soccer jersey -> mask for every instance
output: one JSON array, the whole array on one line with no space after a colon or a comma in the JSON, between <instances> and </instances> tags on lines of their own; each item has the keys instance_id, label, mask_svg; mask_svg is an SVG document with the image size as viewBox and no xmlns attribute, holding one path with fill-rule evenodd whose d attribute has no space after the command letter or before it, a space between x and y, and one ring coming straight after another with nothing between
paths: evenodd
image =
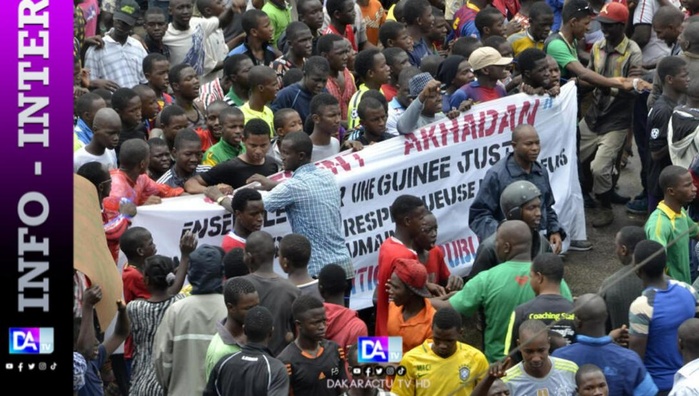
<instances>
[{"instance_id":1,"label":"soccer jersey","mask_svg":"<svg viewBox=\"0 0 699 396\"><path fill-rule=\"evenodd\" d=\"M331 383L341 380L346 380L345 359L343 348L331 340L323 340L320 344L320 348L316 357L310 356L304 352L293 341L276 357L285 364L290 378L290 387L293 395L333 396L337 395L337 389Z\"/></svg>"},{"instance_id":2,"label":"soccer jersey","mask_svg":"<svg viewBox=\"0 0 699 396\"><path fill-rule=\"evenodd\" d=\"M246 244L246 239L236 235L234 231L230 231L227 235L224 236L221 247L226 253L236 248L240 248L244 249Z\"/></svg>"},{"instance_id":3,"label":"soccer jersey","mask_svg":"<svg viewBox=\"0 0 699 396\"><path fill-rule=\"evenodd\" d=\"M631 304L629 312L629 335L647 337L647 343L644 358L644 364L660 391L666 391L672 388L674 374L682 367L683 360L677 347L677 335L679 326L687 319L694 317L699 310L697 301L699 297L694 289L685 283L669 279L665 290L652 287L646 288L641 295Z\"/></svg>"},{"instance_id":4,"label":"soccer jersey","mask_svg":"<svg viewBox=\"0 0 699 396\"><path fill-rule=\"evenodd\" d=\"M575 377L578 367L575 363L568 360L552 357L548 357L551 361L552 365L550 372L543 378L536 378L527 374L523 366L522 362L506 371L506 376L502 378L510 391L510 396L572 396L576 394L576 386Z\"/></svg>"},{"instance_id":5,"label":"soccer jersey","mask_svg":"<svg viewBox=\"0 0 699 396\"><path fill-rule=\"evenodd\" d=\"M488 363L483 353L471 346L457 341L456 352L446 359L434 353L432 349L432 340L427 340L420 345L406 353L400 363L406 370L406 376L396 376L393 381L391 391L399 396L458 395L470 395L476 384L487 374Z\"/></svg>"},{"instance_id":6,"label":"soccer jersey","mask_svg":"<svg viewBox=\"0 0 699 396\"><path fill-rule=\"evenodd\" d=\"M690 260L688 247L690 237L694 238L697 234L696 224L688 215L683 207L680 213L676 213L662 201L658 205L658 206L651 214L645 224L645 231L648 239L653 240L665 246L671 241L677 239L675 244L666 248L667 259L666 272L669 276L676 280L687 283L691 283L690 270Z\"/></svg>"}]
</instances>

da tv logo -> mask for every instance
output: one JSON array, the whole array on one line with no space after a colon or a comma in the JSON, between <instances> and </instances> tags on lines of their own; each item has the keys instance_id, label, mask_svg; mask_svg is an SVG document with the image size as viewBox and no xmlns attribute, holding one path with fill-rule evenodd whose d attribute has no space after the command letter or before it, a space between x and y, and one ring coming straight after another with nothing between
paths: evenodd
<instances>
[{"instance_id":1,"label":"da tv logo","mask_svg":"<svg viewBox=\"0 0 699 396\"><path fill-rule=\"evenodd\" d=\"M39 328L34 327L30 328L9 328L9 354L51 354L54 350L54 328Z\"/></svg>"},{"instance_id":2,"label":"da tv logo","mask_svg":"<svg viewBox=\"0 0 699 396\"><path fill-rule=\"evenodd\" d=\"M359 337L358 342L358 363L396 363L401 361L402 357L402 337Z\"/></svg>"}]
</instances>

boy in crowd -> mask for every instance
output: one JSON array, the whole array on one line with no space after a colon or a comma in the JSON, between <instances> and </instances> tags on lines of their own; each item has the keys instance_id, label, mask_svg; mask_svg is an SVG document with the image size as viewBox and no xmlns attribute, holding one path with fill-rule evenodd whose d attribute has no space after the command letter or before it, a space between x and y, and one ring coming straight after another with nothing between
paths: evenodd
<instances>
[{"instance_id":1,"label":"boy in crowd","mask_svg":"<svg viewBox=\"0 0 699 396\"><path fill-rule=\"evenodd\" d=\"M343 348L347 348L351 345L356 344L359 336L368 336L367 324L359 318L356 311L344 306L344 298L347 287L346 277L344 269L340 266L335 264L330 264L323 267L318 276L318 289L323 299L326 315L326 333L325 338L335 342Z\"/></svg>"},{"instance_id":2,"label":"boy in crowd","mask_svg":"<svg viewBox=\"0 0 699 396\"><path fill-rule=\"evenodd\" d=\"M244 12L242 19L242 27L246 34L244 42L229 52L228 56L239 54L245 54L251 59L254 65L259 65L270 66L274 60L278 58L281 54L276 51L270 44L275 32L268 15L264 12L258 9L253 8Z\"/></svg>"},{"instance_id":3,"label":"boy in crowd","mask_svg":"<svg viewBox=\"0 0 699 396\"><path fill-rule=\"evenodd\" d=\"M274 358L267 347L273 335L273 315L266 307L258 306L249 310L245 317L242 329L247 340L240 353L233 354L221 359L212 370L212 374L203 395L208 396L238 394L273 395L287 395L289 391L289 379L283 363L278 359Z\"/></svg>"},{"instance_id":4,"label":"boy in crowd","mask_svg":"<svg viewBox=\"0 0 699 396\"><path fill-rule=\"evenodd\" d=\"M144 21L143 25L145 32L143 39L148 54L154 54L163 55L166 59L170 57L170 52L168 46L163 43L163 38L168 26L168 16L166 11L159 7L149 7L144 14Z\"/></svg>"},{"instance_id":5,"label":"boy in crowd","mask_svg":"<svg viewBox=\"0 0 699 396\"><path fill-rule=\"evenodd\" d=\"M217 330L208 346L205 363L205 378L209 379L216 364L225 356L238 352L249 341L246 336L244 326L247 314L253 309L259 305L259 297L252 283L244 278L232 278L225 281L223 290L224 300L227 312L227 316L215 324ZM214 377L218 377L220 370L215 371Z\"/></svg>"},{"instance_id":6,"label":"boy in crowd","mask_svg":"<svg viewBox=\"0 0 699 396\"><path fill-rule=\"evenodd\" d=\"M135 91L129 88L119 88L114 93L112 97L112 107L118 114L121 120L121 130L119 136L119 141L115 149L117 156L119 155L120 147L126 140L135 139L147 140L148 136L145 129L145 125L142 122L141 110L142 106L141 99Z\"/></svg>"},{"instance_id":7,"label":"boy in crowd","mask_svg":"<svg viewBox=\"0 0 699 396\"><path fill-rule=\"evenodd\" d=\"M386 112L384 106L376 99L371 97L365 96L361 101L358 107L358 113L360 120L360 124L355 130L350 132L348 139L353 141L357 141L363 145L368 145L384 141L394 136L386 133Z\"/></svg>"},{"instance_id":8,"label":"boy in crowd","mask_svg":"<svg viewBox=\"0 0 699 396\"><path fill-rule=\"evenodd\" d=\"M250 94L249 101L242 105L239 109L243 112L245 124L253 119L261 119L269 125L270 134L273 129L273 123L274 115L272 110L269 106L275 99L280 88L275 71L267 66L258 65L251 68L248 76L248 80L250 88Z\"/></svg>"},{"instance_id":9,"label":"boy in crowd","mask_svg":"<svg viewBox=\"0 0 699 396\"><path fill-rule=\"evenodd\" d=\"M668 166L672 165L668 147L667 131L674 109L678 104L681 96L687 93L690 78L685 60L677 56L663 58L659 63L656 71L662 84L662 95L654 103L648 114L646 135L649 139L648 145L650 157L649 168L647 177L648 195L648 209L649 213L654 211L666 192L659 182L661 172Z\"/></svg>"},{"instance_id":10,"label":"boy in crowd","mask_svg":"<svg viewBox=\"0 0 699 396\"><path fill-rule=\"evenodd\" d=\"M356 18L356 12L357 8L354 2L349 0L327 0L325 3L326 10L329 17L329 22L322 34L336 34L346 39L350 42L352 49L356 52L363 50L367 43L365 35L363 38L364 42L359 42L360 38L355 30L354 25Z\"/></svg>"},{"instance_id":11,"label":"boy in crowd","mask_svg":"<svg viewBox=\"0 0 699 396\"><path fill-rule=\"evenodd\" d=\"M151 130L155 127L157 116L159 112L159 106L155 92L149 85L140 84L133 87L133 90L137 93L141 100L142 106L141 108L142 122L144 124L146 133L149 134Z\"/></svg>"},{"instance_id":12,"label":"boy in crowd","mask_svg":"<svg viewBox=\"0 0 699 396\"><path fill-rule=\"evenodd\" d=\"M313 150L311 161L314 162L337 154L343 149L352 149L356 151L360 150L364 147L358 141L346 140L341 144L336 136L340 128L340 108L339 103L336 98L329 94L325 93L320 93L311 100L311 115L313 122L313 132L309 135L313 144Z\"/></svg>"},{"instance_id":13,"label":"boy in crowd","mask_svg":"<svg viewBox=\"0 0 699 396\"><path fill-rule=\"evenodd\" d=\"M276 45L277 41L283 32L286 31L288 26L292 23L291 11L291 6L284 0L268 0L262 8L262 11L268 16L273 33L272 39L266 41L270 41L272 45ZM291 39L287 33L288 40L292 40Z\"/></svg>"},{"instance_id":14,"label":"boy in crowd","mask_svg":"<svg viewBox=\"0 0 699 396\"><path fill-rule=\"evenodd\" d=\"M396 126L397 131L401 134L408 134L422 127L445 117L452 119L456 117L460 114L460 110L453 110L445 115L442 112L442 106L441 83L433 78L429 73L423 72L412 77L409 84L410 96L414 98L404 113L399 119ZM460 107L464 110L471 102L463 102L466 104Z\"/></svg>"},{"instance_id":15,"label":"boy in crowd","mask_svg":"<svg viewBox=\"0 0 699 396\"><path fill-rule=\"evenodd\" d=\"M428 46L427 41L427 36L431 31L434 20L432 13L432 5L426 0L406 0L403 12L407 31L414 43L412 51L409 51L410 61L412 65L420 67L422 58L433 53Z\"/></svg>"},{"instance_id":16,"label":"boy in crowd","mask_svg":"<svg viewBox=\"0 0 699 396\"><path fill-rule=\"evenodd\" d=\"M196 73L195 69L185 63L173 66L170 70L169 75L169 79L175 101L173 102L181 107L185 112L188 123L187 126L195 128L205 125L205 119L203 107L197 100L199 95L200 82Z\"/></svg>"},{"instance_id":17,"label":"boy in crowd","mask_svg":"<svg viewBox=\"0 0 699 396\"><path fill-rule=\"evenodd\" d=\"M550 34L554 16L553 11L549 5L544 1L537 1L532 3L529 12L529 27L506 38L511 45L516 58L520 53L529 48L535 48L543 51L544 43Z\"/></svg>"},{"instance_id":18,"label":"boy in crowd","mask_svg":"<svg viewBox=\"0 0 699 396\"><path fill-rule=\"evenodd\" d=\"M463 279L456 275L451 274L445 259L444 252L440 247L436 245L438 230L437 220L433 213L428 212L423 219L423 225L420 236L416 239L414 246L420 262L425 265L429 282L444 287L446 292L457 291L463 287Z\"/></svg>"},{"instance_id":19,"label":"boy in crowd","mask_svg":"<svg viewBox=\"0 0 699 396\"><path fill-rule=\"evenodd\" d=\"M458 109L462 102L470 99L476 103L480 103L501 98L507 95L505 87L499 81L506 77L506 67L512 63L513 58L503 58L496 49L489 47L482 47L475 50L468 59L468 61L472 68L476 76L476 80L454 92L450 101L450 107Z\"/></svg>"},{"instance_id":20,"label":"boy in crowd","mask_svg":"<svg viewBox=\"0 0 699 396\"><path fill-rule=\"evenodd\" d=\"M171 105L175 100L167 93L169 85L169 72L170 64L166 56L158 53L151 53L143 59L142 65L143 71L147 81L148 86L154 90L159 108L158 112L160 112L167 106Z\"/></svg>"},{"instance_id":21,"label":"boy in crowd","mask_svg":"<svg viewBox=\"0 0 699 396\"><path fill-rule=\"evenodd\" d=\"M104 199L104 207L109 219L112 219L118 215L121 199L126 198L138 206L148 204L161 204L161 197L172 197L181 195L184 191L181 187L173 188L163 184L159 184L152 180L145 174L150 160L150 149L145 140L131 139L124 142L119 157L119 168L111 171L112 187L109 197Z\"/></svg>"},{"instance_id":22,"label":"boy in crowd","mask_svg":"<svg viewBox=\"0 0 699 396\"><path fill-rule=\"evenodd\" d=\"M254 65L252 60L246 54L237 54L228 57L226 63L231 67L223 70L231 85L229 90L225 95L224 99L229 106L233 106L240 107L249 100L250 87L248 80L248 76L251 69Z\"/></svg>"},{"instance_id":23,"label":"boy in crowd","mask_svg":"<svg viewBox=\"0 0 699 396\"><path fill-rule=\"evenodd\" d=\"M220 141L222 134L222 129L220 119L220 112L229 107L225 101L221 100L216 100L208 105L206 112L206 122L205 127L200 127L195 130L201 141L201 149L203 153Z\"/></svg>"},{"instance_id":24,"label":"boy in crowd","mask_svg":"<svg viewBox=\"0 0 699 396\"><path fill-rule=\"evenodd\" d=\"M287 133L299 131L303 131L303 123L298 113L292 109L287 108L285 109L281 109L275 113L274 121L275 135L271 142L270 148L268 152L268 156L273 158L280 170L282 169L281 144L284 137Z\"/></svg>"},{"instance_id":25,"label":"boy in crowd","mask_svg":"<svg viewBox=\"0 0 699 396\"><path fill-rule=\"evenodd\" d=\"M402 49L397 47L385 48L382 52L390 69L390 76L389 81L381 86L381 91L384 95L387 101L391 101L396 95L399 88L398 83L400 74L403 69L410 66L409 58L407 52Z\"/></svg>"},{"instance_id":26,"label":"boy in crowd","mask_svg":"<svg viewBox=\"0 0 699 396\"><path fill-rule=\"evenodd\" d=\"M667 274L675 280L689 284L692 282L690 273L689 240L698 234L697 224L688 216L684 207L695 200L697 190L691 174L686 168L670 165L660 172L658 183L664 194L664 198L646 221L645 230L647 238L667 247ZM676 242L671 246L666 246L672 241ZM665 58L660 62L662 63L669 58Z\"/></svg>"},{"instance_id":27,"label":"boy in crowd","mask_svg":"<svg viewBox=\"0 0 699 396\"><path fill-rule=\"evenodd\" d=\"M243 133L243 143L245 147L245 151L237 156L226 161L219 163L208 171L197 176L185 185L189 193L203 193L206 186L215 186L223 183L236 189L248 184L248 178L256 173L264 176L268 176L278 172L278 167L274 160L267 156L271 140L269 127L263 120L253 119L245 125Z\"/></svg>"},{"instance_id":28,"label":"boy in crowd","mask_svg":"<svg viewBox=\"0 0 699 396\"><path fill-rule=\"evenodd\" d=\"M274 271L274 264L275 248L272 236L263 231L255 231L247 238L245 248L245 261L251 272L243 277L253 283L260 299L260 305L266 307L272 312L274 320L274 335L270 343L269 348L273 355L279 357L282 361L280 354L294 339L293 331L294 327L292 314L293 310L292 304L298 299L301 294L300 290L287 279L280 276Z\"/></svg>"},{"instance_id":29,"label":"boy in crowd","mask_svg":"<svg viewBox=\"0 0 699 396\"><path fill-rule=\"evenodd\" d=\"M459 393L470 394L474 389L475 385L483 379L488 371L488 363L482 352L475 348L459 341L463 330L462 316L452 308L445 308L436 312L430 325L432 330L432 339L426 340L420 345L403 355L400 365L406 367L406 375L393 382L392 392L399 396L420 396L449 394L458 389ZM420 380L430 383L430 387L421 387L417 385Z\"/></svg>"},{"instance_id":30,"label":"boy in crowd","mask_svg":"<svg viewBox=\"0 0 699 396\"><path fill-rule=\"evenodd\" d=\"M345 357L343 348L332 341L325 339L326 329L326 315L322 301L312 296L302 295L295 300L292 309L297 335L295 341L287 346L277 357L286 365L290 380L290 387L293 394L304 395L338 395L342 389L328 385L330 381L334 382L346 380Z\"/></svg>"},{"instance_id":31,"label":"boy in crowd","mask_svg":"<svg viewBox=\"0 0 699 396\"><path fill-rule=\"evenodd\" d=\"M171 168L171 162L170 151L166 142L161 138L155 137L148 140L148 142L150 153L150 159L147 172L148 175L152 180L157 181L166 172Z\"/></svg>"},{"instance_id":32,"label":"boy in crowd","mask_svg":"<svg viewBox=\"0 0 699 396\"><path fill-rule=\"evenodd\" d=\"M420 345L426 340L432 338L431 322L436 311L429 300L431 294L426 287L427 281L427 272L424 265L415 259L400 259L394 260L394 270L387 285L389 298L387 336L400 336L402 340L403 354Z\"/></svg>"},{"instance_id":33,"label":"boy in crowd","mask_svg":"<svg viewBox=\"0 0 699 396\"><path fill-rule=\"evenodd\" d=\"M245 147L242 142L245 120L243 112L238 107L225 107L218 114L218 121L221 126L221 139L206 151L203 158L202 163L209 166L214 166L232 159L245 152Z\"/></svg>"},{"instance_id":34,"label":"boy in crowd","mask_svg":"<svg viewBox=\"0 0 699 396\"><path fill-rule=\"evenodd\" d=\"M208 171L211 167L204 165L200 165L202 156L201 143L198 135L190 128L185 128L177 133L172 154L175 159L173 166L158 179L156 183L165 184L171 187L177 187L184 188L186 181L195 176Z\"/></svg>"},{"instance_id":35,"label":"boy in crowd","mask_svg":"<svg viewBox=\"0 0 699 396\"><path fill-rule=\"evenodd\" d=\"M486 7L477 13L474 22L476 29L478 30L479 36L482 42L493 36L499 36L504 37L505 33L504 24L504 19L501 14L496 8L490 7Z\"/></svg>"},{"instance_id":36,"label":"boy in crowd","mask_svg":"<svg viewBox=\"0 0 699 396\"><path fill-rule=\"evenodd\" d=\"M577 391L578 396L608 396L610 393L605 375L599 367L592 364L585 364L578 369L575 376Z\"/></svg>"},{"instance_id":37,"label":"boy in crowd","mask_svg":"<svg viewBox=\"0 0 699 396\"><path fill-rule=\"evenodd\" d=\"M119 141L119 134L121 130L121 121L117 112L110 108L102 108L96 112L93 123L94 132L90 142L73 153L74 172L77 172L80 167L86 163L95 161L103 165L106 170L117 169L117 157L114 149L117 145Z\"/></svg>"},{"instance_id":38,"label":"boy in crowd","mask_svg":"<svg viewBox=\"0 0 699 396\"><path fill-rule=\"evenodd\" d=\"M342 118L341 122L343 126L347 125L348 106L352 97L356 91L355 79L353 74L347 67L350 55L352 49L349 41L338 35L334 34L326 34L319 38L317 47L319 55L327 59L330 69L326 86L327 92L336 97L340 103Z\"/></svg>"},{"instance_id":39,"label":"boy in crowd","mask_svg":"<svg viewBox=\"0 0 699 396\"><path fill-rule=\"evenodd\" d=\"M350 130L356 127L359 121L359 117L357 113L357 108L365 91L372 89L380 91L382 85L386 84L390 79L390 69L386 62L386 59L379 49L369 49L358 54L355 60L354 69L357 75L363 82L358 88L357 92L352 97L349 103L347 116L348 128Z\"/></svg>"},{"instance_id":40,"label":"boy in crowd","mask_svg":"<svg viewBox=\"0 0 699 396\"><path fill-rule=\"evenodd\" d=\"M413 99L410 94L410 80L415 76L420 73L419 69L412 67L407 67L401 71L398 82L399 88L396 95L388 104L389 109L388 111L386 127L386 132L394 136L398 136L397 124L399 119L411 103Z\"/></svg>"},{"instance_id":41,"label":"boy in crowd","mask_svg":"<svg viewBox=\"0 0 699 396\"><path fill-rule=\"evenodd\" d=\"M676 280L669 280L664 276L668 258L662 245L655 241L648 240L639 242L634 251L634 264L645 263L636 270L637 276L642 280L644 287L642 294L631 305L629 311L629 349L637 353L641 358L661 394L667 394L672 388L674 375L682 366L682 357L677 346L678 329L685 320L695 317L699 309L699 296L695 290L686 283ZM687 251L686 241L681 247Z\"/></svg>"},{"instance_id":42,"label":"boy in crowd","mask_svg":"<svg viewBox=\"0 0 699 396\"><path fill-rule=\"evenodd\" d=\"M310 259L311 251L310 241L302 235L292 233L283 237L279 245L279 262L282 269L288 276L289 281L298 287L301 291L301 295L309 295L317 298L322 301L322 298L318 289L318 280L311 277L308 273L308 263Z\"/></svg>"},{"instance_id":43,"label":"boy in crowd","mask_svg":"<svg viewBox=\"0 0 699 396\"><path fill-rule=\"evenodd\" d=\"M75 105L75 108L77 120L74 130L75 139L74 150L75 152L79 148L89 144L93 136L93 123L97 112L101 109L107 107L105 101L98 95L94 93L86 93L78 98Z\"/></svg>"},{"instance_id":44,"label":"boy in crowd","mask_svg":"<svg viewBox=\"0 0 699 396\"><path fill-rule=\"evenodd\" d=\"M226 25L220 25L214 31L207 35L204 44L204 55L203 72L200 76L200 81L203 86L212 83L217 84L219 79L223 76L222 72L223 64L226 54L229 49L224 36L223 29ZM225 3L217 0L196 0L196 4L197 8L201 14L202 18L207 19L221 15L224 11ZM232 22L232 16L228 23Z\"/></svg>"},{"instance_id":45,"label":"boy in crowd","mask_svg":"<svg viewBox=\"0 0 699 396\"><path fill-rule=\"evenodd\" d=\"M264 216L264 209L260 193L254 189L245 188L238 191L234 194L232 201L233 214L235 219L233 229L223 237L222 246L223 250L227 253L236 248L244 248L246 241L250 234L261 229L263 224Z\"/></svg>"},{"instance_id":46,"label":"boy in crowd","mask_svg":"<svg viewBox=\"0 0 699 396\"><path fill-rule=\"evenodd\" d=\"M303 79L299 82L291 85L280 90L271 105L271 108L274 112L284 108L291 108L297 111L304 125L309 114L311 99L322 92L325 92L325 87L329 77L330 69L329 63L324 57L318 56L313 56L308 58L303 66Z\"/></svg>"},{"instance_id":47,"label":"boy in crowd","mask_svg":"<svg viewBox=\"0 0 699 396\"><path fill-rule=\"evenodd\" d=\"M160 122L161 130L151 130L151 137L161 137L166 141L170 153L174 148L174 142L178 132L183 129L188 127L189 122L185 110L181 107L175 104L167 107L160 113Z\"/></svg>"},{"instance_id":48,"label":"boy in crowd","mask_svg":"<svg viewBox=\"0 0 699 396\"><path fill-rule=\"evenodd\" d=\"M303 22L293 21L286 28L286 35L288 39L289 45L288 51L274 61L270 66L276 71L280 86L282 85L283 77L289 69L302 69L308 57L312 56L312 37L310 29Z\"/></svg>"},{"instance_id":49,"label":"boy in crowd","mask_svg":"<svg viewBox=\"0 0 699 396\"><path fill-rule=\"evenodd\" d=\"M395 47L403 49L406 53L410 54L413 50L413 41L412 36L408 33L405 24L394 21L388 20L379 28L379 39L382 45L385 49Z\"/></svg>"}]
</instances>

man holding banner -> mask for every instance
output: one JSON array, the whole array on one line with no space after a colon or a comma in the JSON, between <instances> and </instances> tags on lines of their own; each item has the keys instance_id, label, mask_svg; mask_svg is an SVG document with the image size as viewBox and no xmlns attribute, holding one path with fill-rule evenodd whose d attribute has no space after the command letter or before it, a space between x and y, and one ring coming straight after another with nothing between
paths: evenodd
<instances>
[{"instance_id":1,"label":"man holding banner","mask_svg":"<svg viewBox=\"0 0 699 396\"><path fill-rule=\"evenodd\" d=\"M346 246L342 226L340 189L334 175L329 171L315 166L311 161L313 144L309 136L303 131L289 133L283 138L281 152L284 170L292 172L292 176L282 183L273 181L264 176L257 174L247 179L248 183L259 182L259 189L271 191L263 196L263 203L266 211L285 210L293 233L301 234L311 241L311 256L308 266L310 276L317 277L322 267L328 264L337 264L343 267L346 273L348 285L345 298L345 305L349 307L349 300L354 272L352 261ZM219 191L209 188L206 195L232 213L231 201Z\"/></svg>"},{"instance_id":2,"label":"man holding banner","mask_svg":"<svg viewBox=\"0 0 699 396\"><path fill-rule=\"evenodd\" d=\"M495 232L499 223L506 218L499 207L500 197L504 189L514 181L523 180L532 182L541 191L541 221L539 229L544 230L555 254L561 253L562 247L562 240L567 236L558 220L557 214L553 207L555 200L549 181L548 171L537 161L541 147L539 135L532 125L522 124L513 129L512 142L513 152L497 162L488 170L475 199L469 210L469 225L481 242ZM586 251L591 249L591 244L587 241L571 241L570 250Z\"/></svg>"}]
</instances>

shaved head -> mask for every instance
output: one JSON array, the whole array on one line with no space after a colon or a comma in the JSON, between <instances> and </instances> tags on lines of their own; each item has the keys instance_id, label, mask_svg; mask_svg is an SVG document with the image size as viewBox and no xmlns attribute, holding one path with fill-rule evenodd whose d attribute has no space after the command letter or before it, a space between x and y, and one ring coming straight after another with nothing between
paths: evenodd
<instances>
[{"instance_id":1,"label":"shaved head","mask_svg":"<svg viewBox=\"0 0 699 396\"><path fill-rule=\"evenodd\" d=\"M255 231L247 238L245 248L245 253L249 253L255 258L258 263L264 263L273 260L275 252L274 240L270 234L264 231Z\"/></svg>"},{"instance_id":2,"label":"shaved head","mask_svg":"<svg viewBox=\"0 0 699 396\"><path fill-rule=\"evenodd\" d=\"M699 319L695 318L690 318L683 322L678 331L678 338L679 338L682 350L687 354L691 355L692 359L699 358Z\"/></svg>"},{"instance_id":3,"label":"shaved head","mask_svg":"<svg viewBox=\"0 0 699 396\"><path fill-rule=\"evenodd\" d=\"M606 304L603 298L596 294L589 293L578 297L574 303L574 307L576 310L576 318L583 322L588 322L605 323L608 314Z\"/></svg>"},{"instance_id":4,"label":"shaved head","mask_svg":"<svg viewBox=\"0 0 699 396\"><path fill-rule=\"evenodd\" d=\"M94 128L102 128L107 127L111 128L116 127L120 129L121 127L121 120L118 113L114 109L105 107L97 111L94 118L93 125Z\"/></svg>"},{"instance_id":5,"label":"shaved head","mask_svg":"<svg viewBox=\"0 0 699 396\"><path fill-rule=\"evenodd\" d=\"M530 227L524 222L520 220L510 220L502 223L497 231L499 237L515 246L520 245L525 245L530 246L532 242L532 239Z\"/></svg>"},{"instance_id":6,"label":"shaved head","mask_svg":"<svg viewBox=\"0 0 699 396\"><path fill-rule=\"evenodd\" d=\"M526 139L534 137L538 139L538 134L536 130L532 125L526 124L521 124L513 130L512 137L512 141L515 142L519 141L521 139Z\"/></svg>"}]
</instances>

